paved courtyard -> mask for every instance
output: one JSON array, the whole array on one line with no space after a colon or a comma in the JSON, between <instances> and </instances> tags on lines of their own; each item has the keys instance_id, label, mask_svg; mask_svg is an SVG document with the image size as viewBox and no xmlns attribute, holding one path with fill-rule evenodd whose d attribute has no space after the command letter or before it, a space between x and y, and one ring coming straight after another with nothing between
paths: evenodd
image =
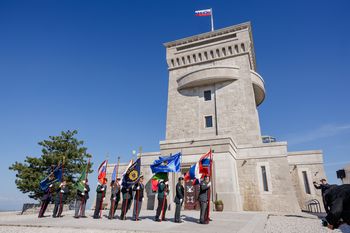
<instances>
[{"instance_id":1,"label":"paved courtyard","mask_svg":"<svg viewBox=\"0 0 350 233\"><path fill-rule=\"evenodd\" d=\"M320 221L316 216L306 214L296 215L280 215L257 212L213 212L211 216L213 220L209 225L202 225L197 223L198 212L192 211L182 211L182 218L185 223L178 224L173 222L173 211L168 212L169 221L159 223L153 221L154 215L154 211L142 211L142 220L138 222L131 221L130 218L126 221L120 221L119 219L111 220L104 218L97 220L91 218L92 212L88 211L88 218L84 219L74 219L72 210L65 213L64 217L54 219L48 216L39 220L36 215L31 214L27 215L20 215L17 213L0 213L0 232L12 233L20 233L24 232L33 233L52 233L56 232L63 233L90 233L94 232L98 233L117 232L123 233L136 232L193 232L210 233L214 232L223 233L228 232L251 233L265 232L263 233L292 232L298 233L305 232L325 233L330 232L350 232L350 228L332 231L321 226Z\"/></svg>"}]
</instances>

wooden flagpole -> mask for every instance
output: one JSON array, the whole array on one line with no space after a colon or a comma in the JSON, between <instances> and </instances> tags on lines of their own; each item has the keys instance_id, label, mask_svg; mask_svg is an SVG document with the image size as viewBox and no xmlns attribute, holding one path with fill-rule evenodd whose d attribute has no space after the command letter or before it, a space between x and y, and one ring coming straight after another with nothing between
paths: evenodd
<instances>
[{"instance_id":1,"label":"wooden flagpole","mask_svg":"<svg viewBox=\"0 0 350 233\"><path fill-rule=\"evenodd\" d=\"M86 169L85 173L86 171L84 189L83 202L81 202L80 208L80 212L79 216L81 216L82 208L82 207L84 204L86 200L85 191L86 184L88 175L89 167L90 163L90 159L89 157L88 163Z\"/></svg>"},{"instance_id":2,"label":"wooden flagpole","mask_svg":"<svg viewBox=\"0 0 350 233\"><path fill-rule=\"evenodd\" d=\"M112 209L110 218L113 219L114 217L114 216L115 200L112 199L112 205L111 209ZM118 157L117 165L116 170L116 178L115 182L119 182L117 180L118 176L118 172L120 157ZM113 186L111 191L113 192ZM117 198L116 195L115 198Z\"/></svg>"},{"instance_id":3,"label":"wooden flagpole","mask_svg":"<svg viewBox=\"0 0 350 233\"><path fill-rule=\"evenodd\" d=\"M63 205L62 200L63 202L62 197L63 199L62 194L62 186L61 187L60 194L60 203L59 207L60 205L59 212L59 216L60 216L63 210L62 211L63 206L61 205ZM62 184L64 177L64 168L65 160L65 156L63 156L62 171L61 182L60 186L61 184L62 185Z\"/></svg>"},{"instance_id":4,"label":"wooden flagpole","mask_svg":"<svg viewBox=\"0 0 350 233\"><path fill-rule=\"evenodd\" d=\"M141 190L136 190L136 212L135 221L138 221L138 209L139 195L139 191ZM137 157L141 158L142 148L143 147L139 147L139 156ZM139 183L138 186L140 189L140 185L141 185L139 181L137 182ZM141 175L140 173L139 176ZM141 164L140 165L141 167Z\"/></svg>"},{"instance_id":5,"label":"wooden flagpole","mask_svg":"<svg viewBox=\"0 0 350 233\"><path fill-rule=\"evenodd\" d=\"M102 198L100 206L100 217L102 217L102 212L103 204L103 200L105 197L105 191L107 190L104 189L102 194ZM107 173L108 160L108 156L107 154L106 167L106 175ZM103 183L102 185L104 185Z\"/></svg>"}]
</instances>

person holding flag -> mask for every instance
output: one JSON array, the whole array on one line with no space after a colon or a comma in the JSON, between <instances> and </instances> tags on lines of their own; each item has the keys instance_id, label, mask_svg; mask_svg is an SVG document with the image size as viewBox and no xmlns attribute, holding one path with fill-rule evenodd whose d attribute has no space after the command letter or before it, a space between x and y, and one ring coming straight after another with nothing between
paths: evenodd
<instances>
[{"instance_id":1,"label":"person holding flag","mask_svg":"<svg viewBox=\"0 0 350 233\"><path fill-rule=\"evenodd\" d=\"M164 180L159 180L158 189L158 205L155 218L155 221L159 222L163 221L167 221L165 217L166 212L167 208L167 196L169 193L168 179ZM161 218L160 220L160 216L162 214Z\"/></svg>"},{"instance_id":2,"label":"person holding flag","mask_svg":"<svg viewBox=\"0 0 350 233\"><path fill-rule=\"evenodd\" d=\"M38 218L40 218L44 217L45 212L49 203L51 202L52 198L53 188L53 184L51 184L46 191L46 192L42 199L41 200L41 208L39 212Z\"/></svg>"},{"instance_id":3,"label":"person holding flag","mask_svg":"<svg viewBox=\"0 0 350 233\"><path fill-rule=\"evenodd\" d=\"M75 213L74 217L77 218L81 217L86 218L85 213L86 203L89 198L89 194L90 188L88 184L88 180L86 179L85 179L81 181L83 187L82 189L80 188L77 189L76 201L75 208Z\"/></svg>"},{"instance_id":4,"label":"person holding flag","mask_svg":"<svg viewBox=\"0 0 350 233\"><path fill-rule=\"evenodd\" d=\"M97 194L96 197L96 202L95 209L93 217L94 219L98 219L101 217L103 205L103 200L104 200L107 188L106 184L107 182L106 174L108 161L106 160L102 162L98 169L98 185L96 189Z\"/></svg>"},{"instance_id":5,"label":"person holding flag","mask_svg":"<svg viewBox=\"0 0 350 233\"><path fill-rule=\"evenodd\" d=\"M144 186L143 182L144 178L143 175L141 175L138 182L134 185L133 190L135 192L134 199L133 219L135 221L139 221L139 215L142 204L142 202L144 198Z\"/></svg>"},{"instance_id":6,"label":"person holding flag","mask_svg":"<svg viewBox=\"0 0 350 233\"><path fill-rule=\"evenodd\" d=\"M198 197L200 204L200 224L208 224L209 222L207 216L208 207L208 203L210 200L208 199L210 190L211 183L209 180L209 176L205 175L203 180L201 181L200 186L199 199Z\"/></svg>"},{"instance_id":7,"label":"person holding flag","mask_svg":"<svg viewBox=\"0 0 350 233\"><path fill-rule=\"evenodd\" d=\"M62 181L57 190L56 191L55 204L52 217L54 218L58 217L62 217L63 205L67 199L69 191L65 180L62 179Z\"/></svg>"},{"instance_id":8,"label":"person holding flag","mask_svg":"<svg viewBox=\"0 0 350 233\"><path fill-rule=\"evenodd\" d=\"M123 175L122 184L122 188L121 193L122 191L123 200L120 218L121 220L125 220L127 211L129 210L132 202L132 186L136 183L137 183L140 177L141 159L142 158L138 158L133 164L132 161L131 161L126 171Z\"/></svg>"},{"instance_id":9,"label":"person holding flag","mask_svg":"<svg viewBox=\"0 0 350 233\"><path fill-rule=\"evenodd\" d=\"M110 183L111 189L111 194L110 201L111 205L108 217L110 219L114 219L114 216L119 203L120 199L121 188L119 183L120 179L121 178L117 178L116 180L112 180L111 185ZM112 178L113 179L113 175Z\"/></svg>"}]
</instances>

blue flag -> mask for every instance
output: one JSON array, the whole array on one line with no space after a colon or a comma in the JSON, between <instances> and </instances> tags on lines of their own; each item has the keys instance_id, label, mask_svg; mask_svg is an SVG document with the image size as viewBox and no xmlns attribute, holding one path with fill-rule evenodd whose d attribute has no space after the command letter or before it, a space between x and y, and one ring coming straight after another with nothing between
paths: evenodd
<instances>
[{"instance_id":1,"label":"blue flag","mask_svg":"<svg viewBox=\"0 0 350 233\"><path fill-rule=\"evenodd\" d=\"M117 173L116 169L117 171L117 165L115 165L114 168L112 175L112 181L116 181L117 176L116 172Z\"/></svg>"},{"instance_id":2,"label":"blue flag","mask_svg":"<svg viewBox=\"0 0 350 233\"><path fill-rule=\"evenodd\" d=\"M138 158L128 169L123 177L122 184L123 187L128 188L133 185L138 181L140 176L141 158Z\"/></svg>"},{"instance_id":3,"label":"blue flag","mask_svg":"<svg viewBox=\"0 0 350 233\"><path fill-rule=\"evenodd\" d=\"M154 173L165 172L165 173L170 172L180 172L180 162L181 154L180 152L176 154L164 157L159 157L159 159L154 161L152 165L150 166L153 174Z\"/></svg>"},{"instance_id":4,"label":"blue flag","mask_svg":"<svg viewBox=\"0 0 350 233\"><path fill-rule=\"evenodd\" d=\"M51 173L44 179L40 182L40 186L41 190L46 191L49 187L52 184L61 180L62 176L62 165L57 165Z\"/></svg>"}]
</instances>

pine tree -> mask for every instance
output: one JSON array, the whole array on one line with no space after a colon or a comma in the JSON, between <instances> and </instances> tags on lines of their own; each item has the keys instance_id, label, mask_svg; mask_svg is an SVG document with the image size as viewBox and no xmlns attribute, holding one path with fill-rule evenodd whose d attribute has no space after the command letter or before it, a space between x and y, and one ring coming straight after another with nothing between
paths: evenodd
<instances>
[{"instance_id":1,"label":"pine tree","mask_svg":"<svg viewBox=\"0 0 350 233\"><path fill-rule=\"evenodd\" d=\"M64 178L67 182L68 187L70 191L68 201L74 199L76 192L76 185L74 185L81 174L82 170L87 166L87 159L92 157L87 152L87 148L83 146L84 142L77 139L75 136L78 132L75 130L71 131L69 130L65 132L63 130L59 136L49 136L49 140L44 140L38 143L42 148L40 156L36 157L27 156L23 163L17 161L8 168L16 172L16 178L15 182L18 189L23 193L28 193L28 197L38 200L43 195L43 191L39 188L39 183L49 174L51 166L54 166L64 161ZM91 168L91 164L88 172L92 172Z\"/></svg>"}]
</instances>

